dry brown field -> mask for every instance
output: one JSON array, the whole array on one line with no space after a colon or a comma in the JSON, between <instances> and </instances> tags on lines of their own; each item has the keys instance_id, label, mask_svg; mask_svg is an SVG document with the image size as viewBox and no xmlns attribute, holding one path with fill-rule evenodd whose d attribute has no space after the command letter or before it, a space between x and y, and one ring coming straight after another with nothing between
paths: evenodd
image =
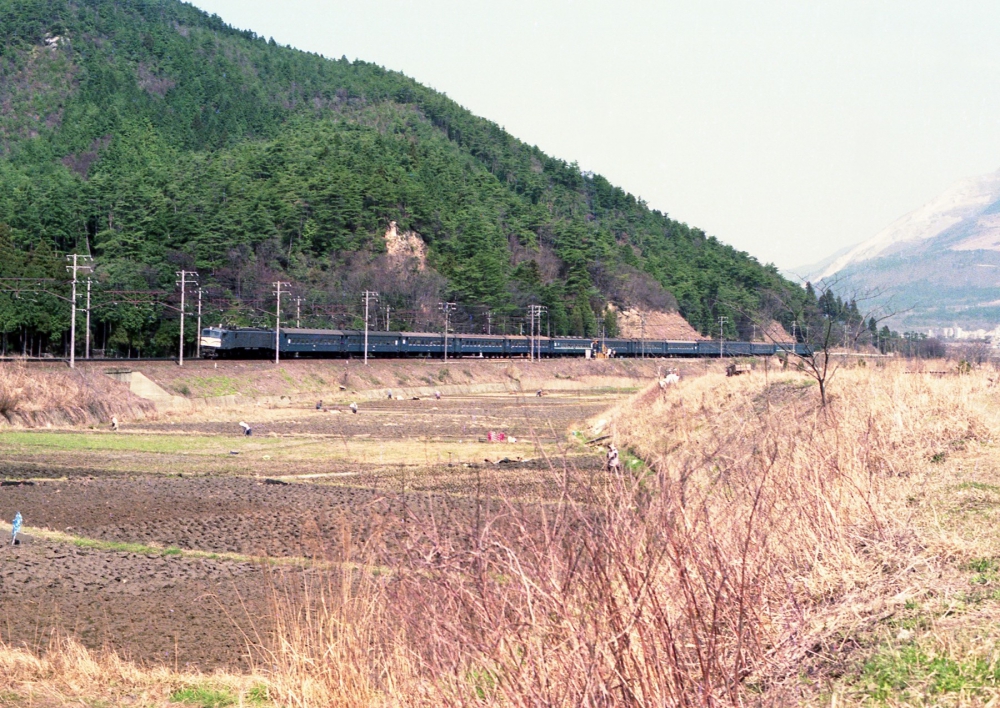
<instances>
[{"instance_id":1,"label":"dry brown field","mask_svg":"<svg viewBox=\"0 0 1000 708\"><path fill-rule=\"evenodd\" d=\"M535 397L507 393L363 402L355 415L343 404L218 411L126 421L116 434L107 425L0 431L0 518L8 521L19 510L26 521L21 546L0 548L0 642L42 652L54 636L71 637L92 650L110 649L133 662L203 670L251 668L246 638L271 633L272 590L288 576L298 580L305 569L337 560L345 533L363 543L378 536L384 553L392 553L394 540L379 529L406 508L416 513L427 504L446 515L455 536L468 536L478 480L481 506L487 499L482 480L509 498L542 499L549 485L544 470L564 459L583 469L601 464L592 450L570 442L573 428L628 394L617 390L574 391ZM518 442L487 443L488 431L503 432ZM240 415L251 419L255 434L246 438L237 424Z\"/></svg>"},{"instance_id":2,"label":"dry brown field","mask_svg":"<svg viewBox=\"0 0 1000 708\"><path fill-rule=\"evenodd\" d=\"M586 387L582 372L551 369L552 381L576 381L539 399L520 391L447 393L441 400L363 400L356 415L331 398L319 412L304 399L276 407L249 406L130 420L119 434L87 427L0 431L0 520L20 509L27 525L23 545L0 548L0 705L591 705L987 706L1000 700L1000 535L996 530L1000 512L1000 374L943 363L853 364L836 371L825 408L810 377L774 367L731 379L706 362L686 370L679 387L659 390L645 370L630 374L636 385ZM603 444L620 448L625 472L612 476L602 468ZM253 437L242 437L234 422L255 412ZM485 443L490 429L515 436L517 443Z\"/></svg>"}]
</instances>

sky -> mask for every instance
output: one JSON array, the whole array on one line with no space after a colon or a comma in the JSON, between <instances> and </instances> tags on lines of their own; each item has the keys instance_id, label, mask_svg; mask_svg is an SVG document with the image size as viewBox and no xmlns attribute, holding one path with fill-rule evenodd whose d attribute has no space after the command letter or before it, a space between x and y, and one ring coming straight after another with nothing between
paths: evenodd
<instances>
[{"instance_id":1,"label":"sky","mask_svg":"<svg viewBox=\"0 0 1000 708\"><path fill-rule=\"evenodd\" d=\"M784 269L812 263L874 235L891 222L933 198L957 180L1000 169L1000 2L973 0L604 0L196 0L192 3L233 25L297 48L336 58L361 59L401 72L442 93L547 153L602 175L655 208Z\"/></svg>"}]
</instances>

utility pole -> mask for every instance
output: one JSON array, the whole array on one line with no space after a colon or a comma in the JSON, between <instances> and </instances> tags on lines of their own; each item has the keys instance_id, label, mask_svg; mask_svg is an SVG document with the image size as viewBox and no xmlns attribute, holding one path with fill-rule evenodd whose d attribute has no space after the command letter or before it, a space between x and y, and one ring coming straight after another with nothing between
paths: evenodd
<instances>
[{"instance_id":1,"label":"utility pole","mask_svg":"<svg viewBox=\"0 0 1000 708\"><path fill-rule=\"evenodd\" d=\"M491 336L492 313L489 309L486 313L487 321L487 334Z\"/></svg>"},{"instance_id":2,"label":"utility pole","mask_svg":"<svg viewBox=\"0 0 1000 708\"><path fill-rule=\"evenodd\" d=\"M719 318L720 328L720 358L724 357L724 326L727 321L728 323L728 317L722 316Z\"/></svg>"},{"instance_id":3,"label":"utility pole","mask_svg":"<svg viewBox=\"0 0 1000 708\"><path fill-rule=\"evenodd\" d=\"M756 332L757 326L755 323L751 326L753 327L753 332L751 342L757 341L756 340Z\"/></svg>"},{"instance_id":4,"label":"utility pole","mask_svg":"<svg viewBox=\"0 0 1000 708\"><path fill-rule=\"evenodd\" d=\"M641 358L645 358L645 335L646 313L641 311L640 316L641 344Z\"/></svg>"},{"instance_id":5,"label":"utility pole","mask_svg":"<svg viewBox=\"0 0 1000 708\"><path fill-rule=\"evenodd\" d=\"M280 320L281 304L282 286L289 287L290 283L281 281L277 281L272 284L275 288L274 293L276 297L276 314L275 337L275 365L279 364L280 358Z\"/></svg>"},{"instance_id":6,"label":"utility pole","mask_svg":"<svg viewBox=\"0 0 1000 708\"><path fill-rule=\"evenodd\" d=\"M538 346L536 338L536 333L540 338L540 320L542 313L547 311L546 306L536 305L529 305L529 316L531 328L530 339L529 358L538 359L540 358L538 350Z\"/></svg>"},{"instance_id":7,"label":"utility pole","mask_svg":"<svg viewBox=\"0 0 1000 708\"><path fill-rule=\"evenodd\" d=\"M529 361L533 361L533 346L534 324L534 307L532 304L529 308Z\"/></svg>"},{"instance_id":8,"label":"utility pole","mask_svg":"<svg viewBox=\"0 0 1000 708\"><path fill-rule=\"evenodd\" d=\"M536 321L537 335L539 339L541 336L541 318L542 314L548 315L548 308L545 306L538 305L540 306L536 306ZM537 349L537 343L536 346L536 355L538 354ZM535 357L540 359L540 356Z\"/></svg>"},{"instance_id":9,"label":"utility pole","mask_svg":"<svg viewBox=\"0 0 1000 708\"><path fill-rule=\"evenodd\" d=\"M65 268L72 273L71 319L70 348L70 368L75 368L75 336L76 322L77 280L79 270L91 270L90 266L80 264L79 260L92 260L90 256L74 254L67 255L67 259L73 263Z\"/></svg>"},{"instance_id":10,"label":"utility pole","mask_svg":"<svg viewBox=\"0 0 1000 708\"><path fill-rule=\"evenodd\" d=\"M439 307L443 312L445 317L444 338L444 360L447 361L448 349L448 334L450 318L450 314L456 306L456 302L439 302Z\"/></svg>"},{"instance_id":11,"label":"utility pole","mask_svg":"<svg viewBox=\"0 0 1000 708\"><path fill-rule=\"evenodd\" d=\"M367 365L368 353L369 312L369 308L370 300L373 299L377 302L379 296L378 292L365 290L363 294L365 305L365 320L364 343L364 364Z\"/></svg>"},{"instance_id":12,"label":"utility pole","mask_svg":"<svg viewBox=\"0 0 1000 708\"><path fill-rule=\"evenodd\" d=\"M197 302L197 321L196 344L196 358L200 358L200 347L202 327L202 300L203 290L199 287L197 294L198 297Z\"/></svg>"},{"instance_id":13,"label":"utility pole","mask_svg":"<svg viewBox=\"0 0 1000 708\"><path fill-rule=\"evenodd\" d=\"M386 309L386 332L390 332L390 306L387 302Z\"/></svg>"},{"instance_id":14,"label":"utility pole","mask_svg":"<svg viewBox=\"0 0 1000 708\"><path fill-rule=\"evenodd\" d=\"M296 296L296 329L301 327L300 321L301 313L301 303L303 298L300 296Z\"/></svg>"},{"instance_id":15,"label":"utility pole","mask_svg":"<svg viewBox=\"0 0 1000 708\"><path fill-rule=\"evenodd\" d=\"M90 330L91 318L91 289L92 279L88 277L87 281L86 318L85 347L85 358L89 360L91 348L90 345L91 334Z\"/></svg>"},{"instance_id":16,"label":"utility pole","mask_svg":"<svg viewBox=\"0 0 1000 708\"><path fill-rule=\"evenodd\" d=\"M187 271L183 269L176 274L180 279L177 284L180 286L181 299L180 310L179 356L178 365L183 367L184 357L184 340L185 328L184 324L185 314L185 307L186 287L188 282L187 277L197 278L197 273L193 271Z\"/></svg>"}]
</instances>

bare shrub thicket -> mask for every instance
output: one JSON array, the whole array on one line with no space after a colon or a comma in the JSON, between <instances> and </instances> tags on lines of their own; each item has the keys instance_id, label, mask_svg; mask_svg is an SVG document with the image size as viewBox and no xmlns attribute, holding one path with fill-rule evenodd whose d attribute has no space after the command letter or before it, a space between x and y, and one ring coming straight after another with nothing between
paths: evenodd
<instances>
[{"instance_id":1,"label":"bare shrub thicket","mask_svg":"<svg viewBox=\"0 0 1000 708\"><path fill-rule=\"evenodd\" d=\"M465 522L456 527L457 514L423 506L386 527L403 549L360 572L331 574L320 602L278 602L278 615L285 618L273 663L277 674L296 678L277 687L281 699L297 705L352 704L432 705L699 706L772 702L850 621L853 628L880 599L897 591L905 569L924 551L906 522L905 494L938 451L986 434L982 423L962 402L971 377L930 380L891 369L845 369L824 410L808 389L815 384L802 375L730 378L709 374L662 394L654 388L635 398L613 415L613 436L626 454L627 475L613 478L564 468L554 479L555 498L517 501L494 490L469 491Z\"/></svg>"},{"instance_id":2,"label":"bare shrub thicket","mask_svg":"<svg viewBox=\"0 0 1000 708\"><path fill-rule=\"evenodd\" d=\"M155 412L153 404L132 394L127 387L104 375L80 371L48 372L27 369L22 364L0 364L0 424L34 426L52 423L81 424L108 421L113 414L123 419L144 417Z\"/></svg>"}]
</instances>

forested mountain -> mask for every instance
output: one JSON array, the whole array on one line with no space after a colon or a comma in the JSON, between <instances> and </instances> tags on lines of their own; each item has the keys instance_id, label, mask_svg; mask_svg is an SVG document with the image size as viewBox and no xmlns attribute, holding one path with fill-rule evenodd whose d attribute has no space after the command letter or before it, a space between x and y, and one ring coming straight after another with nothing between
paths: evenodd
<instances>
[{"instance_id":1,"label":"forested mountain","mask_svg":"<svg viewBox=\"0 0 1000 708\"><path fill-rule=\"evenodd\" d=\"M806 306L806 293L757 260L655 210L602 178L547 155L413 80L369 63L330 59L280 46L175 0L0 0L0 279L0 329L14 346L47 341L55 352L69 327L62 253L90 253L94 258L92 324L101 347L167 351L177 336L175 271L198 270L207 320L266 325L274 306L272 281L289 281L292 294L301 298L303 326L356 324L362 290L379 290L381 328L434 328L438 300L458 301L458 330L496 326L516 330L528 302L548 305L551 333L597 333L602 322L615 327L608 303L678 310L702 333L718 335L718 316L728 316L726 337L737 337L774 295L793 309ZM416 232L424 247L426 267L403 264L386 252L385 232L394 221L400 232Z\"/></svg>"}]
</instances>

